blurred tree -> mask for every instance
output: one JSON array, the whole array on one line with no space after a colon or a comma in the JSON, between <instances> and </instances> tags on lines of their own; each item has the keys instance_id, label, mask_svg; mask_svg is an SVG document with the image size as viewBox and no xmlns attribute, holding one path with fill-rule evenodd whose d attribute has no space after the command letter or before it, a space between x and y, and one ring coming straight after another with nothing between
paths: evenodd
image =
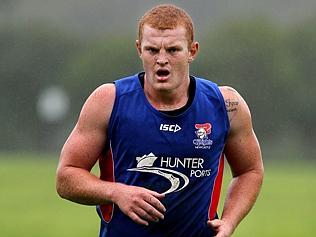
<instances>
[{"instance_id":1,"label":"blurred tree","mask_svg":"<svg viewBox=\"0 0 316 237\"><path fill-rule=\"evenodd\" d=\"M135 46L135 38L128 36L113 36L105 39L102 39L92 43L76 56L69 66L64 78L64 82L68 92L71 96L71 103L73 110L73 115L71 120L77 118L81 107L88 96L95 88L105 83L112 82L115 80L135 73L141 69L140 58L139 60Z\"/></svg>"},{"instance_id":2,"label":"blurred tree","mask_svg":"<svg viewBox=\"0 0 316 237\"><path fill-rule=\"evenodd\" d=\"M301 139L304 139L307 146L312 148L316 139L316 129L315 125L316 115L316 101L315 97L316 91L316 69L315 65L316 59L316 18L303 22L293 27L294 28L287 36L289 43L288 43L291 56L295 62L297 72L296 73L295 84L291 89L291 96L294 100L293 106L291 108L290 113L296 126L302 133ZM316 150L314 147L314 155L316 155Z\"/></svg>"},{"instance_id":3,"label":"blurred tree","mask_svg":"<svg viewBox=\"0 0 316 237\"><path fill-rule=\"evenodd\" d=\"M37 98L41 90L48 86L60 83L64 65L67 61L69 56L78 45L78 41L63 34L55 29L47 27L24 26L19 28L2 27L0 30L0 92L2 98L0 104L1 119L0 124L1 136L0 149L6 150L17 149L30 150L43 148L42 139L53 135L46 124L38 119L36 108Z\"/></svg>"},{"instance_id":4,"label":"blurred tree","mask_svg":"<svg viewBox=\"0 0 316 237\"><path fill-rule=\"evenodd\" d=\"M8 10L10 8L15 5L20 1L18 0L0 0L0 11Z\"/></svg>"}]
</instances>

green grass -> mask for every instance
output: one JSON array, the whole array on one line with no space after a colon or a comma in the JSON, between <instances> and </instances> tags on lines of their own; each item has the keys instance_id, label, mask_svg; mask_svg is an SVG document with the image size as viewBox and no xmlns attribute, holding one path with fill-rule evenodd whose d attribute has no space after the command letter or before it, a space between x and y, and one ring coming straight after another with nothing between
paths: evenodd
<instances>
[{"instance_id":1,"label":"green grass","mask_svg":"<svg viewBox=\"0 0 316 237\"><path fill-rule=\"evenodd\" d=\"M29 236L29 237L98 236L99 220L95 212L95 208L72 203L59 198L55 191L55 174L58 158L27 155L2 155L0 157L0 185L1 189L0 202L0 236L7 237ZM313 236L316 220L316 165L303 163L297 166L281 164L266 165L266 174L263 188L260 196L253 210L235 232L234 237L280 237ZM226 186L230 175L226 172L224 188ZM224 197L225 188L221 196Z\"/></svg>"},{"instance_id":2,"label":"green grass","mask_svg":"<svg viewBox=\"0 0 316 237\"><path fill-rule=\"evenodd\" d=\"M33 157L24 155L19 157L14 156L0 157L0 185L1 189L0 202L0 237L16 237L20 236L35 237L65 237L74 236L78 237L89 236L98 236L98 228L99 220L95 212L95 208L91 206L83 206L60 199L55 190L55 171L57 166L58 158L54 159L47 159L47 157Z\"/></svg>"},{"instance_id":3,"label":"green grass","mask_svg":"<svg viewBox=\"0 0 316 237\"><path fill-rule=\"evenodd\" d=\"M315 232L316 216L316 168L315 164L302 163L290 164L287 162L283 164L278 163L266 165L265 170L265 178L261 193L254 207L247 217L242 222L234 233L233 237L262 237L283 237L306 236L314 236ZM225 182L226 187L230 175L226 173Z\"/></svg>"}]
</instances>

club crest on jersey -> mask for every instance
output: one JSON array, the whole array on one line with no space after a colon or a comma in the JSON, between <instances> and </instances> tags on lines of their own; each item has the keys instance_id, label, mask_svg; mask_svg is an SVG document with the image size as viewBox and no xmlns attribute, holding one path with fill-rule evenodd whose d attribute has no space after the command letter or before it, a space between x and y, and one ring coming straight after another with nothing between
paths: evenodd
<instances>
[{"instance_id":1,"label":"club crest on jersey","mask_svg":"<svg viewBox=\"0 0 316 237\"><path fill-rule=\"evenodd\" d=\"M213 141L208 137L211 133L212 129L212 125L209 123L205 123L201 124L195 124L195 129L196 129L195 133L197 137L198 138L193 140L193 144L194 144L196 149L210 149L210 148L213 143Z\"/></svg>"}]
</instances>

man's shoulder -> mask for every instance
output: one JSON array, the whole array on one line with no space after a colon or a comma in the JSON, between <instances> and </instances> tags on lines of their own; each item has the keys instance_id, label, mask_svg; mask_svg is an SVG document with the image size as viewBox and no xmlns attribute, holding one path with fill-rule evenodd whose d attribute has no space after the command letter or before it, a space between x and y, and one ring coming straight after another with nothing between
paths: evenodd
<instances>
[{"instance_id":1,"label":"man's shoulder","mask_svg":"<svg viewBox=\"0 0 316 237\"><path fill-rule=\"evenodd\" d=\"M115 88L117 84L122 84L120 83L126 84L133 83L137 83L138 80L137 80L140 73L137 73L133 75L122 76L124 77L119 77L113 80L113 82L105 83L96 88L96 90L106 90L110 88L110 87Z\"/></svg>"},{"instance_id":2,"label":"man's shoulder","mask_svg":"<svg viewBox=\"0 0 316 237\"><path fill-rule=\"evenodd\" d=\"M223 94L221 91L219 86L213 81L208 79L197 77L195 77L197 88L199 91L200 92L208 96L214 97L221 101L223 100Z\"/></svg>"},{"instance_id":3,"label":"man's shoulder","mask_svg":"<svg viewBox=\"0 0 316 237\"><path fill-rule=\"evenodd\" d=\"M116 94L116 89L114 84L112 83L106 83L96 88L91 94L87 100L84 106L84 107L93 108L96 110L103 111L111 111L115 100Z\"/></svg>"},{"instance_id":4,"label":"man's shoulder","mask_svg":"<svg viewBox=\"0 0 316 237\"><path fill-rule=\"evenodd\" d=\"M239 92L233 88L229 86L220 86L219 88L223 96L230 123L232 129L233 128L237 128L241 126L245 123L251 123L251 115L247 104L243 97L239 94Z\"/></svg>"},{"instance_id":5,"label":"man's shoulder","mask_svg":"<svg viewBox=\"0 0 316 237\"><path fill-rule=\"evenodd\" d=\"M210 79L201 77L194 76L195 80L199 82L199 83L213 85L217 85L215 82Z\"/></svg>"},{"instance_id":6,"label":"man's shoulder","mask_svg":"<svg viewBox=\"0 0 316 237\"><path fill-rule=\"evenodd\" d=\"M92 92L91 96L92 96L97 100L106 100L115 98L115 94L116 90L115 85L112 83L106 83L98 87Z\"/></svg>"},{"instance_id":7,"label":"man's shoulder","mask_svg":"<svg viewBox=\"0 0 316 237\"><path fill-rule=\"evenodd\" d=\"M219 89L223 96L225 100L230 99L230 100L234 100L239 99L237 98L241 96L240 95L237 91L237 90L230 86L219 86Z\"/></svg>"},{"instance_id":8,"label":"man's shoulder","mask_svg":"<svg viewBox=\"0 0 316 237\"><path fill-rule=\"evenodd\" d=\"M137 73L137 74L125 77L119 79L114 81L114 83L116 90L116 95L119 96L127 94L131 92L140 90L142 89L141 84L139 80L139 73Z\"/></svg>"},{"instance_id":9,"label":"man's shoulder","mask_svg":"<svg viewBox=\"0 0 316 237\"><path fill-rule=\"evenodd\" d=\"M116 96L131 90L136 87L138 87L135 85L139 84L138 79L137 81L138 75L139 74L135 74L135 75L123 77L115 80L112 82L103 84L98 87L91 93L90 97L93 96L97 100L103 101L106 100L112 99L114 100Z\"/></svg>"}]
</instances>

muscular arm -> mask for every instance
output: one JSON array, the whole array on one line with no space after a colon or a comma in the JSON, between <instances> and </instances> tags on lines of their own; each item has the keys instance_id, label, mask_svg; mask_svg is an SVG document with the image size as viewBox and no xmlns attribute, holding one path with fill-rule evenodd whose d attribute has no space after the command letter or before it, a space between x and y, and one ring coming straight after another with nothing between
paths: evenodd
<instances>
[{"instance_id":1,"label":"muscular arm","mask_svg":"<svg viewBox=\"0 0 316 237\"><path fill-rule=\"evenodd\" d=\"M103 85L94 91L89 97L83 107L76 125L64 145L61 152L59 165L57 171L57 180L56 184L57 190L61 197L65 198L78 203L91 205L104 204L111 199L113 191L113 187L112 183L102 181L97 177L90 173L91 169L97 161L104 148L106 140L106 132L107 126L114 102L115 94L115 90L114 85Z\"/></svg>"},{"instance_id":2,"label":"muscular arm","mask_svg":"<svg viewBox=\"0 0 316 237\"><path fill-rule=\"evenodd\" d=\"M166 210L159 200L165 196L155 192L144 188L117 183L104 181L89 172L92 168L105 148L107 129L115 98L115 86L112 84L107 84L96 89L89 97L83 107L76 125L72 132L63 146L60 157L60 161L57 169L56 188L60 196L71 201L88 205L96 205L110 203L112 202L118 205L122 212L139 224L148 225L148 221L157 221L164 218L163 213Z\"/></svg>"},{"instance_id":3,"label":"muscular arm","mask_svg":"<svg viewBox=\"0 0 316 237\"><path fill-rule=\"evenodd\" d=\"M233 177L228 189L221 220L208 221L208 224L217 231L217 237L223 237L230 236L243 218L248 214L255 202L261 187L263 179L263 168L260 147L252 127L252 124L250 112L246 103L240 95L233 89L229 87L222 87L221 91L224 97L230 122L230 130L224 152L231 169Z\"/></svg>"}]
</instances>

